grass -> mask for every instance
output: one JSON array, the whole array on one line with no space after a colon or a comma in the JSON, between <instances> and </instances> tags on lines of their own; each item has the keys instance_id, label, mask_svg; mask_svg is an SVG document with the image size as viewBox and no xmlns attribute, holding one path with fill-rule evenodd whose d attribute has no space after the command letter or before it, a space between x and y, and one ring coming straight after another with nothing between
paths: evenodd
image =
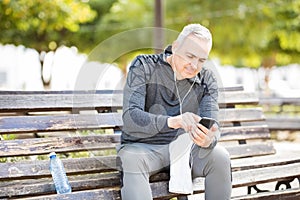
<instances>
[{"instance_id":1,"label":"grass","mask_svg":"<svg viewBox=\"0 0 300 200\"><path fill-rule=\"evenodd\" d=\"M280 115L287 116L296 117L300 117L300 106L296 105L285 105L281 106L275 105L263 105L262 107L265 114L269 116L276 116Z\"/></svg>"}]
</instances>

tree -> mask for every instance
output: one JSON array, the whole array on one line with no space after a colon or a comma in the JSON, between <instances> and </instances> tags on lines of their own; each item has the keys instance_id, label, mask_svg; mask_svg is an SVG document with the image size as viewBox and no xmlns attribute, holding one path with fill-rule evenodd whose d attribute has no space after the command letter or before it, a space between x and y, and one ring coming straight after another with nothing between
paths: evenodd
<instances>
[{"instance_id":1,"label":"tree","mask_svg":"<svg viewBox=\"0 0 300 200\"><path fill-rule=\"evenodd\" d=\"M288 1L274 0L269 0L261 1L257 0L249 1L244 0L236 1L228 1L224 0L214 1L207 1L187 0L185 10L177 6L181 1L176 0L166 6L167 13L166 18L166 26L175 28L180 27L187 23L195 22L199 22L209 27L212 31L214 39L214 46L212 52L212 56L220 58L221 62L225 64L229 64L237 66L258 67L263 64L270 65L284 65L293 62L300 62L299 54L300 28L299 20L300 14L300 1L286 0Z\"/></svg>"},{"instance_id":2,"label":"tree","mask_svg":"<svg viewBox=\"0 0 300 200\"><path fill-rule=\"evenodd\" d=\"M288 0L284 1L280 0L267 0L263 1L257 0L249 1L245 0L235 1L229 1L225 0L213 1L185 0L184 4L181 0L173 0L171 1L165 1L165 27L172 30L180 31L185 24L196 22L200 23L211 29L214 39L214 47L211 55L220 59L223 64L229 64L244 67L256 67L274 65L284 65L293 62L300 62L299 54L300 50L300 25L299 21L300 13L300 1ZM104 17L100 27L104 27L105 31L110 31L112 35L120 32L139 27L153 26L153 12L154 5L153 1L137 0L123 0L115 3L109 13Z\"/></svg>"},{"instance_id":3,"label":"tree","mask_svg":"<svg viewBox=\"0 0 300 200\"><path fill-rule=\"evenodd\" d=\"M152 44L153 29L146 27L152 27L154 22L154 5L153 1L145 0L123 0L121 1L117 1L113 3L108 13L106 13L96 26L96 29L98 37L98 42L94 44L95 49L90 53L89 58L91 60L96 60L110 63L117 62L120 68L125 72L127 64L137 52L141 51L146 52L152 52L153 42Z\"/></svg>"},{"instance_id":4,"label":"tree","mask_svg":"<svg viewBox=\"0 0 300 200\"><path fill-rule=\"evenodd\" d=\"M254 0L250 1L246 0L232 1L225 0L211 1L189 0L184 1L178 0L164 0L165 16L164 24L166 29L179 32L185 24L196 22L205 25L213 32L214 46L210 56L220 58L221 63L244 67L252 67L282 65L294 62L299 62L300 42L300 1L290 0ZM0 2L0 43L6 43L21 44L42 51L52 50L61 45L77 46L80 52L90 52L97 45L117 34L137 28L150 27L154 26L154 1L142 0L107 0L103 1L95 0L84 1L74 0L21 0L17 1L4 0ZM131 36L136 42L151 43L153 35L143 32ZM113 43L109 43L109 50L126 47L131 48L132 42L124 40L121 44L118 40ZM123 56L116 61L122 62L124 66L132 56ZM174 39L174 34L166 35L165 45L169 43Z\"/></svg>"},{"instance_id":5,"label":"tree","mask_svg":"<svg viewBox=\"0 0 300 200\"><path fill-rule=\"evenodd\" d=\"M80 30L80 25L93 20L96 16L96 12L92 10L88 4L81 1L65 0L20 0L18 1L4 0L0 2L0 43L12 43L17 45L21 44L27 47L33 48L39 51L45 51L52 50L61 45L73 45L76 43L68 38Z\"/></svg>"},{"instance_id":6,"label":"tree","mask_svg":"<svg viewBox=\"0 0 300 200\"><path fill-rule=\"evenodd\" d=\"M81 52L88 53L95 47L95 45L99 43L111 35L106 35L108 34L105 29L98 27L102 25L103 18L110 10L113 5L117 0L107 0L103 1L99 0L89 0L88 3L90 6L92 10L96 12L96 16L93 20L83 24L80 24L80 28L79 31L74 34L71 35L68 39L74 43L74 44Z\"/></svg>"}]
</instances>

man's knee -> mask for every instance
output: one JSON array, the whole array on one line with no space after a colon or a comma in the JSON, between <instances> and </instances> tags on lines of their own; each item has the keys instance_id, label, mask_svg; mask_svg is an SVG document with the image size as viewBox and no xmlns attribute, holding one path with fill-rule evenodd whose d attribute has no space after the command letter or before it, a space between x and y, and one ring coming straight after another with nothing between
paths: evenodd
<instances>
[{"instance_id":1,"label":"man's knee","mask_svg":"<svg viewBox=\"0 0 300 200\"><path fill-rule=\"evenodd\" d=\"M210 156L213 163L214 163L218 166L230 166L231 161L230 160L230 156L227 150L223 147L219 145L217 145L212 151Z\"/></svg>"},{"instance_id":2,"label":"man's knee","mask_svg":"<svg viewBox=\"0 0 300 200\"><path fill-rule=\"evenodd\" d=\"M228 152L224 147L220 146L217 145L212 151L210 155L209 165L208 169L209 169L208 173L212 173L216 175L218 177L227 181L231 182L232 180L231 167L231 163L230 156Z\"/></svg>"}]
</instances>

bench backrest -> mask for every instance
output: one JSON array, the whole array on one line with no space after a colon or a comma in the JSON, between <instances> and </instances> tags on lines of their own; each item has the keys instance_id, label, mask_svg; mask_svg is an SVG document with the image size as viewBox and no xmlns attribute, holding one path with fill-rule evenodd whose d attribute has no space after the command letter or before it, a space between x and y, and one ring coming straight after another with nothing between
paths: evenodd
<instances>
[{"instance_id":1,"label":"bench backrest","mask_svg":"<svg viewBox=\"0 0 300 200\"><path fill-rule=\"evenodd\" d=\"M2 91L0 95L0 133L5 140L0 140L0 188L5 186L7 181L21 183L30 178L35 185L32 189L37 195L46 191L53 191L53 185L39 185L39 178L51 179L49 168L49 161L47 155L54 150L61 157L69 157L63 160L67 173L70 178L80 175L80 180L75 178L72 187L76 190L81 190L105 187L119 184L119 180L115 178L114 173L118 173L116 169L115 147L120 141L120 129L123 125L121 117L122 105L122 91L63 91L41 92L24 92ZM243 91L241 86L230 88L221 88L219 101L221 130L222 134L221 143L229 150L232 159L237 158L271 154L275 153L272 143L268 142L270 135L267 127L264 123L264 116L261 109L255 106L258 102L257 96L253 93ZM23 184L12 186L8 192L0 191L0 198L9 196L26 195L28 190L20 189Z\"/></svg>"}]
</instances>

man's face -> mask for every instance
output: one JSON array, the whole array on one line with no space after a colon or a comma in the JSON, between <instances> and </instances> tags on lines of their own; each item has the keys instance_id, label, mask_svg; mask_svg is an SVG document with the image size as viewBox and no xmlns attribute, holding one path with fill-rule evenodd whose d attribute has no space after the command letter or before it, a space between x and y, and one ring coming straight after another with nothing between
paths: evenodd
<instances>
[{"instance_id":1,"label":"man's face","mask_svg":"<svg viewBox=\"0 0 300 200\"><path fill-rule=\"evenodd\" d=\"M196 76L201 70L205 61L207 60L209 54L210 48L207 41L199 38L191 34L191 35L187 36L185 40L180 43L179 44L176 40L173 44L173 55L173 60L172 65L173 69L176 69L176 76L178 80L181 80L187 78L192 78Z\"/></svg>"}]
</instances>

